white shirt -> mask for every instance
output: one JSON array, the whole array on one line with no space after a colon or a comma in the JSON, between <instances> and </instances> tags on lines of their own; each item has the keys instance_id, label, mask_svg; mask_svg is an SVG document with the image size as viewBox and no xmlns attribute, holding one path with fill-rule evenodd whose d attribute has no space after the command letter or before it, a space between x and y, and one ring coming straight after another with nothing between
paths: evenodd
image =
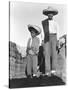
<instances>
[{"instance_id":1,"label":"white shirt","mask_svg":"<svg viewBox=\"0 0 68 90\"><path fill-rule=\"evenodd\" d=\"M53 20L49 20L49 33L57 33L57 40L59 40L59 27L57 23Z\"/></svg>"},{"instance_id":2,"label":"white shirt","mask_svg":"<svg viewBox=\"0 0 68 90\"><path fill-rule=\"evenodd\" d=\"M35 38L29 38L27 45L28 48L32 48L32 51L36 53L38 53L39 49L39 47L40 41L38 37L33 37Z\"/></svg>"}]
</instances>

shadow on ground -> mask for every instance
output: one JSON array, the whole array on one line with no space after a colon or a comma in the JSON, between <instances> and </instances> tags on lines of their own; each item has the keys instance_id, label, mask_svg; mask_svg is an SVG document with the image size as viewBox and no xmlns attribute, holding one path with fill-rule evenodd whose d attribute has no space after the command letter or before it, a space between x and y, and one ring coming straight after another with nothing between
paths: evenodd
<instances>
[{"instance_id":1,"label":"shadow on ground","mask_svg":"<svg viewBox=\"0 0 68 90\"><path fill-rule=\"evenodd\" d=\"M43 76L45 77L35 78L31 78L33 79L29 78L15 79L9 80L9 88L19 88L30 87L34 87L47 86L53 86L60 85L64 85L66 84L62 81L63 80L56 76L47 77L49 76Z\"/></svg>"}]
</instances>

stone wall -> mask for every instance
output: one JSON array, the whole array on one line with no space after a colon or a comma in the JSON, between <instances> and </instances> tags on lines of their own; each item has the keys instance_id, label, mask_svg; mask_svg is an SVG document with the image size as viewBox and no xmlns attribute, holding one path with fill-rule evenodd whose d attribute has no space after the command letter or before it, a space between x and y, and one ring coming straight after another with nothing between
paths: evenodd
<instances>
[{"instance_id":1,"label":"stone wall","mask_svg":"<svg viewBox=\"0 0 68 90\"><path fill-rule=\"evenodd\" d=\"M9 42L9 60L10 58L9 63L9 70L10 74L9 72L10 79L19 78L21 78L26 77L25 72L26 62L26 58L22 58L21 53L19 53L16 47L16 44L12 42Z\"/></svg>"}]
</instances>

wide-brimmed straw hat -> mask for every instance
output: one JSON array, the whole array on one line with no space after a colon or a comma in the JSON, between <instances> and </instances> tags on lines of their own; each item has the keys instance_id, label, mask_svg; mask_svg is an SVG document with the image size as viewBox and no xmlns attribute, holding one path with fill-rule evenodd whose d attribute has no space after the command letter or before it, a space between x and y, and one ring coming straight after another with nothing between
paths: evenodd
<instances>
[{"instance_id":1,"label":"wide-brimmed straw hat","mask_svg":"<svg viewBox=\"0 0 68 90\"><path fill-rule=\"evenodd\" d=\"M37 34L35 35L39 35L41 32L41 31L40 27L39 27L35 25L30 25L29 23L28 28L28 29L30 32L33 31Z\"/></svg>"},{"instance_id":2,"label":"wide-brimmed straw hat","mask_svg":"<svg viewBox=\"0 0 68 90\"><path fill-rule=\"evenodd\" d=\"M48 14L58 15L56 14L58 14L58 10L53 8L54 7L50 7L50 5L48 8L43 10L43 14L48 16Z\"/></svg>"}]
</instances>

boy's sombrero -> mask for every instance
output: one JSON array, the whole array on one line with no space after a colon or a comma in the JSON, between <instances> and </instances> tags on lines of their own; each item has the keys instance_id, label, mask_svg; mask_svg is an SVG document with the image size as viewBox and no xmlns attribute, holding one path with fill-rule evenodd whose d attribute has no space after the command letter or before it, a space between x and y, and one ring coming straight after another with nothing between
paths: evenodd
<instances>
[{"instance_id":1,"label":"boy's sombrero","mask_svg":"<svg viewBox=\"0 0 68 90\"><path fill-rule=\"evenodd\" d=\"M33 31L37 34L35 35L39 35L41 32L41 31L40 27L39 27L35 25L30 25L29 23L28 28L28 29L30 32Z\"/></svg>"},{"instance_id":2,"label":"boy's sombrero","mask_svg":"<svg viewBox=\"0 0 68 90\"><path fill-rule=\"evenodd\" d=\"M49 8L43 10L43 14L48 16L48 14L58 15L56 14L58 14L58 10L55 9L51 7L47 7Z\"/></svg>"}]
</instances>

